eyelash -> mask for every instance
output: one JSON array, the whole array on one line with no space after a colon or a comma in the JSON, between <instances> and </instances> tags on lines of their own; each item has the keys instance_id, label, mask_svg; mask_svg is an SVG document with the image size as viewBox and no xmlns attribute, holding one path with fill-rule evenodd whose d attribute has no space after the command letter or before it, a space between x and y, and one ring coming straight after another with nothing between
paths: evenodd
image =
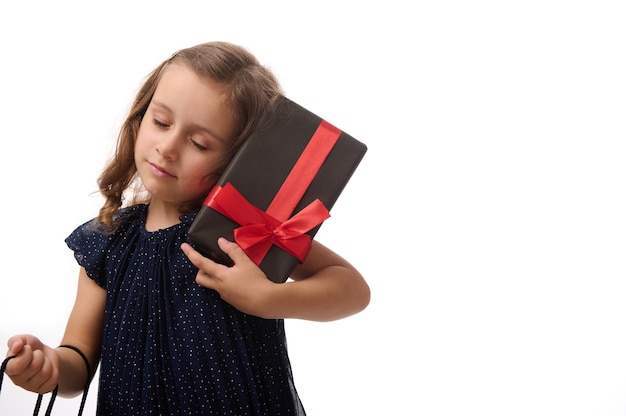
<instances>
[{"instance_id":1,"label":"eyelash","mask_svg":"<svg viewBox=\"0 0 626 416\"><path fill-rule=\"evenodd\" d=\"M201 145L197 142L190 138L191 143L199 150L201 151L205 151L209 149L205 146Z\"/></svg>"},{"instance_id":2,"label":"eyelash","mask_svg":"<svg viewBox=\"0 0 626 416\"><path fill-rule=\"evenodd\" d=\"M160 121L157 119L153 119L153 124L157 126L158 127L165 128L169 127L169 125Z\"/></svg>"},{"instance_id":3,"label":"eyelash","mask_svg":"<svg viewBox=\"0 0 626 416\"><path fill-rule=\"evenodd\" d=\"M201 151L205 151L209 149L207 147L200 144L194 140L190 138L189 139L190 141L194 147ZM161 128L167 128L170 126L167 124L162 122L157 119L153 119L153 124L158 127Z\"/></svg>"}]
</instances>

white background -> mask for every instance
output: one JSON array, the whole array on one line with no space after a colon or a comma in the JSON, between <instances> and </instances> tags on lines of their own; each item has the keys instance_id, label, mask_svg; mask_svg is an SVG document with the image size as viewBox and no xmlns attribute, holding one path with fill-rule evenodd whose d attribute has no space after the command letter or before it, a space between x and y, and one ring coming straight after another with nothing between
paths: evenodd
<instances>
[{"instance_id":1,"label":"white background","mask_svg":"<svg viewBox=\"0 0 626 416\"><path fill-rule=\"evenodd\" d=\"M207 1L5 2L0 8L0 169L2 232L0 299L0 346L14 333L32 332L54 346L59 342L74 297L78 268L63 239L78 225L96 215L101 202L95 182L134 93L146 74L175 50L210 40L227 40L246 46L278 75L288 96L368 145L369 150L317 237L357 265L373 289L371 305L359 315L334 323L287 321L290 352L298 388L309 415L534 415L626 415L626 197L625 193L626 15L622 1L386 1L246 2ZM0 403L1 415L31 414L36 396L17 389L5 378ZM76 414L79 400L58 399L56 414ZM92 414L97 387L94 381L86 414Z\"/></svg>"}]
</instances>

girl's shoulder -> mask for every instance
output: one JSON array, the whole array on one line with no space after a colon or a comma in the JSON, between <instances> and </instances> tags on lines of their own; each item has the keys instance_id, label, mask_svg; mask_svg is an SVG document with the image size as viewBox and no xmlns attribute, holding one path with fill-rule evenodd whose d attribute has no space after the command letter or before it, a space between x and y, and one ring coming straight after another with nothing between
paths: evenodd
<instances>
[{"instance_id":1,"label":"girl's shoulder","mask_svg":"<svg viewBox=\"0 0 626 416\"><path fill-rule=\"evenodd\" d=\"M104 276L102 272L108 255L118 255L119 247L133 238L143 226L147 209L147 205L134 205L120 210L115 218L119 225L117 229L113 232L108 231L96 218L90 220L77 227L65 240L68 247L74 252L74 256L78 263L87 270L87 274L99 284L104 285Z\"/></svg>"},{"instance_id":2,"label":"girl's shoulder","mask_svg":"<svg viewBox=\"0 0 626 416\"><path fill-rule=\"evenodd\" d=\"M76 243L88 240L92 243L99 241L103 244L110 240L125 234L131 229L141 227L144 222L147 209L147 205L141 204L121 208L113 218L114 222L118 224L116 230L112 232L99 222L97 217L90 220L80 225L67 237L66 242L73 241Z\"/></svg>"}]
</instances>

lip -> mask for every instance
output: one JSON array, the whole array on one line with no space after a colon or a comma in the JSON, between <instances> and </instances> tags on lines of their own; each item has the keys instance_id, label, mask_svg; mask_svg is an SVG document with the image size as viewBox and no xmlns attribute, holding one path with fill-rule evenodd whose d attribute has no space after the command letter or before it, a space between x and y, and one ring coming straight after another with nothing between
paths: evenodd
<instances>
[{"instance_id":1,"label":"lip","mask_svg":"<svg viewBox=\"0 0 626 416\"><path fill-rule=\"evenodd\" d=\"M175 177L175 176L165 169L161 167L160 166L150 162L147 163L151 166L150 167L152 172L156 177L166 178L170 178Z\"/></svg>"}]
</instances>

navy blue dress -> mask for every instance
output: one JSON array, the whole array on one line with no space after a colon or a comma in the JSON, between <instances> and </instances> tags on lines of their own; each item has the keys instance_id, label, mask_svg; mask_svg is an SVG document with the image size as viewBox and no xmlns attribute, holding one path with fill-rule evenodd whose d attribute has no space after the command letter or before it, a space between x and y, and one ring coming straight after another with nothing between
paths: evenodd
<instances>
[{"instance_id":1,"label":"navy blue dress","mask_svg":"<svg viewBox=\"0 0 626 416\"><path fill-rule=\"evenodd\" d=\"M199 286L195 281L197 270L180 249L181 242L187 241L189 227L197 212L181 216L181 223L150 233L144 228L148 205L136 205L122 210L122 225L114 235L98 233L96 219L79 226L66 240L80 266L85 268L89 277L106 290L106 302L97 407L97 415L305 415L294 385L287 349L283 320L267 320L242 313L222 300L215 291Z\"/></svg>"}]
</instances>

